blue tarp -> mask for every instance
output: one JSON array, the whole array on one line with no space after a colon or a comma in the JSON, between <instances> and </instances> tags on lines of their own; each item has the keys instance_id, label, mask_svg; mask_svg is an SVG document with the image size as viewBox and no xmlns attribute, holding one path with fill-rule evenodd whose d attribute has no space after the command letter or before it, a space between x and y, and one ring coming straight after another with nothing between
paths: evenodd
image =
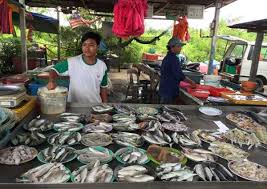
<instances>
[{"instance_id":1,"label":"blue tarp","mask_svg":"<svg viewBox=\"0 0 267 189\"><path fill-rule=\"evenodd\" d=\"M58 34L59 28L59 24L58 20L51 17L46 16L38 13L29 12L27 12L32 14L33 20L29 19L26 16L26 20L27 28L28 28L30 24L33 26L33 30L42 32ZM13 12L13 24L15 25L19 25L19 14L15 12Z\"/></svg>"}]
</instances>

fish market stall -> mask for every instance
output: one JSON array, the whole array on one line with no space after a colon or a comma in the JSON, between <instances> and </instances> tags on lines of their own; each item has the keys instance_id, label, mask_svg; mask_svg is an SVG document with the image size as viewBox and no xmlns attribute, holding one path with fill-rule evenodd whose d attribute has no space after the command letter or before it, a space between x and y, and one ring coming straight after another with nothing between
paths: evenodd
<instances>
[{"instance_id":1,"label":"fish market stall","mask_svg":"<svg viewBox=\"0 0 267 189\"><path fill-rule=\"evenodd\" d=\"M212 107L184 106L169 106L131 104L127 105L115 104L104 105L91 106L80 106L68 108L66 113L59 115L44 115L34 111L19 123L11 133L6 141L1 147L0 154L0 187L19 188L86 188L90 187L99 188L115 188L119 187L132 188L140 187L145 188L230 188L265 188L267 179L266 126L266 107L254 107L224 106L217 109ZM251 170L253 174L248 174L246 170Z\"/></svg>"}]
</instances>

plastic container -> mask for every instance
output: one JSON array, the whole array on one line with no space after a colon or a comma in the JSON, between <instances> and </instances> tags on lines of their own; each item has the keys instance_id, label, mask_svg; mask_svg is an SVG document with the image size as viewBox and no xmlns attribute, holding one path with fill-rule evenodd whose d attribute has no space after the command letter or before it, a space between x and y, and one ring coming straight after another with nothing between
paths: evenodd
<instances>
[{"instance_id":1,"label":"plastic container","mask_svg":"<svg viewBox=\"0 0 267 189\"><path fill-rule=\"evenodd\" d=\"M220 85L221 76L213 75L204 75L203 80L204 78L204 84L207 85L213 86L215 87L219 87Z\"/></svg>"},{"instance_id":2,"label":"plastic container","mask_svg":"<svg viewBox=\"0 0 267 189\"><path fill-rule=\"evenodd\" d=\"M35 82L31 83L28 85L28 87L29 91L32 96L37 96L38 89L41 87L44 87L44 84L40 84Z\"/></svg>"},{"instance_id":3,"label":"plastic container","mask_svg":"<svg viewBox=\"0 0 267 189\"><path fill-rule=\"evenodd\" d=\"M199 72L193 72L185 70L183 70L184 75L186 76L193 81L198 84L200 83L200 81L202 78L203 77L201 73Z\"/></svg>"},{"instance_id":4,"label":"plastic container","mask_svg":"<svg viewBox=\"0 0 267 189\"><path fill-rule=\"evenodd\" d=\"M56 89L52 90L48 90L47 87L43 87L38 89L38 97L40 102L41 108L41 112L44 114L58 114L62 113L66 111L66 107L67 99L68 89L64 87L57 87Z\"/></svg>"}]
</instances>

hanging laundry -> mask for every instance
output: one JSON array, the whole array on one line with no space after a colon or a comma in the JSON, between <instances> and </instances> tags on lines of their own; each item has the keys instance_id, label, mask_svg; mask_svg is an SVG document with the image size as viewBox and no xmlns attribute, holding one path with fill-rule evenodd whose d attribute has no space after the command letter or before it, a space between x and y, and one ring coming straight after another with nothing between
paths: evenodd
<instances>
[{"instance_id":1,"label":"hanging laundry","mask_svg":"<svg viewBox=\"0 0 267 189\"><path fill-rule=\"evenodd\" d=\"M173 37L177 37L179 40L184 41L189 41L190 37L188 29L188 24L187 17L186 16L180 17L179 17L177 21L179 22L176 24L174 24L173 33Z\"/></svg>"},{"instance_id":2,"label":"hanging laundry","mask_svg":"<svg viewBox=\"0 0 267 189\"><path fill-rule=\"evenodd\" d=\"M9 34L13 32L12 14L12 8L9 7L7 0L0 0L0 33L4 33Z\"/></svg>"},{"instance_id":3,"label":"hanging laundry","mask_svg":"<svg viewBox=\"0 0 267 189\"><path fill-rule=\"evenodd\" d=\"M147 0L118 0L116 4L114 6L114 11L113 9L114 15L114 22L112 30L114 34L118 37L125 38L132 36L136 37L142 35L144 32L144 20L148 6L147 5Z\"/></svg>"}]
</instances>

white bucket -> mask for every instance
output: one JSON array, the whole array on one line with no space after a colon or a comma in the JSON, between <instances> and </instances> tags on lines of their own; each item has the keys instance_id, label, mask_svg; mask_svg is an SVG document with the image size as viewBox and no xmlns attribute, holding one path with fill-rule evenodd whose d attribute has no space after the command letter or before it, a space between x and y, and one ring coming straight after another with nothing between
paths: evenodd
<instances>
[{"instance_id":1,"label":"white bucket","mask_svg":"<svg viewBox=\"0 0 267 189\"><path fill-rule=\"evenodd\" d=\"M66 110L67 99L68 89L64 87L58 87L54 90L49 90L45 87L41 87L43 88L39 88L38 93L38 97L40 101L41 108L41 112L44 114L59 114L65 112Z\"/></svg>"},{"instance_id":2,"label":"white bucket","mask_svg":"<svg viewBox=\"0 0 267 189\"><path fill-rule=\"evenodd\" d=\"M220 85L220 81L222 77L221 76L213 75L204 75L203 80L204 80L204 84L207 85L213 86L215 87L219 87Z\"/></svg>"}]
</instances>

